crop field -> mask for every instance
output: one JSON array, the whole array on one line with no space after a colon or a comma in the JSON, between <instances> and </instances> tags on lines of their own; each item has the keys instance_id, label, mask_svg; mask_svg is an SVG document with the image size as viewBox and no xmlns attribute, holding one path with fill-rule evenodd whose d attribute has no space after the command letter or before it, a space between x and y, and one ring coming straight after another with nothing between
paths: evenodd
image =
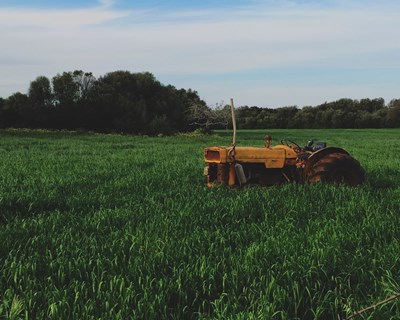
<instances>
[{"instance_id":1,"label":"crop field","mask_svg":"<svg viewBox=\"0 0 400 320\"><path fill-rule=\"evenodd\" d=\"M107 135L73 132L55 132L20 130L0 130L0 319L345 319L355 312L384 300L400 291L400 129L375 130L269 130L275 144L285 137L303 145L311 138L344 148L360 161L368 178L367 184L356 188L320 184L308 185L289 184L267 188L250 187L239 190L226 187L206 188L203 173L203 146L231 144L231 132L219 131L210 136L182 135L170 137ZM400 299L396 299L363 313L354 319L400 319ZM238 145L263 146L265 131L238 131Z\"/></svg>"}]
</instances>

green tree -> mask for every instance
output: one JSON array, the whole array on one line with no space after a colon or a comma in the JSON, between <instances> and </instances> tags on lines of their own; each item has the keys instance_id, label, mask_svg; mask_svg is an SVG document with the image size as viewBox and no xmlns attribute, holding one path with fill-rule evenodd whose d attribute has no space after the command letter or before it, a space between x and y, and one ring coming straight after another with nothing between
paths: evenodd
<instances>
[{"instance_id":1,"label":"green tree","mask_svg":"<svg viewBox=\"0 0 400 320\"><path fill-rule=\"evenodd\" d=\"M37 108L43 108L52 105L53 99L52 95L52 91L49 79L44 76L40 76L30 83L28 96L31 103L32 107Z\"/></svg>"},{"instance_id":2,"label":"green tree","mask_svg":"<svg viewBox=\"0 0 400 320\"><path fill-rule=\"evenodd\" d=\"M0 97L0 115L3 110L5 106L5 99L4 99Z\"/></svg>"},{"instance_id":3,"label":"green tree","mask_svg":"<svg viewBox=\"0 0 400 320\"><path fill-rule=\"evenodd\" d=\"M85 72L81 70L75 70L72 74L74 82L78 85L79 93L78 95L79 99L83 100L87 98L89 92L95 83L96 82L96 78L94 76L91 72Z\"/></svg>"},{"instance_id":4,"label":"green tree","mask_svg":"<svg viewBox=\"0 0 400 320\"><path fill-rule=\"evenodd\" d=\"M289 122L292 120L299 110L296 106L293 106L289 107L284 107L274 110L273 119L272 117L273 126L269 126L272 128L288 128L289 126Z\"/></svg>"},{"instance_id":5,"label":"green tree","mask_svg":"<svg viewBox=\"0 0 400 320\"><path fill-rule=\"evenodd\" d=\"M27 112L30 104L28 96L19 92L12 95L4 100L3 107L1 115L1 120L0 122L2 127L27 127L31 124L31 119Z\"/></svg>"},{"instance_id":6,"label":"green tree","mask_svg":"<svg viewBox=\"0 0 400 320\"><path fill-rule=\"evenodd\" d=\"M391 100L388 106L387 117L387 122L390 127L400 127L400 99L395 99Z\"/></svg>"},{"instance_id":7,"label":"green tree","mask_svg":"<svg viewBox=\"0 0 400 320\"><path fill-rule=\"evenodd\" d=\"M332 128L350 128L354 127L354 122L355 116L354 118L355 113L350 111L346 111L342 109L336 109L338 110L334 110L332 116L331 120Z\"/></svg>"},{"instance_id":8,"label":"green tree","mask_svg":"<svg viewBox=\"0 0 400 320\"><path fill-rule=\"evenodd\" d=\"M90 122L93 129L103 131L122 131L132 133L153 133L159 123L163 124L158 127L163 131L172 131L182 129L178 127L184 123L184 111L186 107L184 102L181 97L183 93L178 91L172 86L163 86L150 72L138 73L132 73L128 71L116 71L107 74L96 81L93 87L90 91Z\"/></svg>"},{"instance_id":9,"label":"green tree","mask_svg":"<svg viewBox=\"0 0 400 320\"><path fill-rule=\"evenodd\" d=\"M308 106L303 108L293 116L289 123L289 127L292 128L314 128L315 126L315 113L316 109Z\"/></svg>"},{"instance_id":10,"label":"green tree","mask_svg":"<svg viewBox=\"0 0 400 320\"><path fill-rule=\"evenodd\" d=\"M52 78L52 82L54 95L54 100L56 104L63 106L70 106L77 102L80 96L79 91L79 86L74 80L73 74L70 72L63 72L63 75L58 74Z\"/></svg>"},{"instance_id":11,"label":"green tree","mask_svg":"<svg viewBox=\"0 0 400 320\"><path fill-rule=\"evenodd\" d=\"M367 99L361 99L358 104L358 110L363 111L365 111L369 113L373 113L385 107L385 102L383 98L370 99L366 98Z\"/></svg>"}]
</instances>

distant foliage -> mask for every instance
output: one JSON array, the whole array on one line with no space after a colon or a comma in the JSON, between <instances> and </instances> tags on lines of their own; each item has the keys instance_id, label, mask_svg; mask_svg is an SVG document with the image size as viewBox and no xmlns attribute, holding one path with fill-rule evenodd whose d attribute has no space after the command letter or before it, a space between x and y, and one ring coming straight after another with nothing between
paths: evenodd
<instances>
[{"instance_id":1,"label":"distant foliage","mask_svg":"<svg viewBox=\"0 0 400 320\"><path fill-rule=\"evenodd\" d=\"M0 128L33 128L83 130L99 132L112 132L155 135L191 131L201 128L207 131L218 128L223 129L231 127L231 116L229 106L221 104L212 109L200 98L197 92L191 89L178 89L171 85L163 85L150 72L134 73L127 71L117 71L111 72L97 79L92 73L77 70L56 75L51 80L41 75L31 82L27 94L18 92L5 99L0 98ZM296 106L292 106L277 108L239 107L236 115L238 128L245 129L280 128L373 128L400 127L400 99L394 99L386 106L383 98L354 100L344 99L322 104L315 107L307 106L300 109Z\"/></svg>"},{"instance_id":2,"label":"distant foliage","mask_svg":"<svg viewBox=\"0 0 400 320\"><path fill-rule=\"evenodd\" d=\"M196 91L175 88L174 86L161 84L151 73L132 73L128 71L119 71L111 72L97 79L90 73L77 70L72 72L64 72L53 77L52 81L41 75L31 82L28 94L16 93L6 99L0 99L0 127L64 129L81 130L88 130L98 132L113 132L156 135L160 134L169 134L179 131L186 131L200 127L190 123L188 111L194 105L207 108L205 102L200 99Z\"/></svg>"},{"instance_id":3,"label":"distant foliage","mask_svg":"<svg viewBox=\"0 0 400 320\"><path fill-rule=\"evenodd\" d=\"M270 109L270 108L249 107L245 106L238 109L237 114L237 124L239 128L244 129L279 128L313 128L317 129L322 128L388 128L400 127L400 99L392 100L386 107L384 99L379 98L375 99L363 99L359 100L345 99L341 99L333 102L325 103L315 107L307 106L300 109L296 106Z\"/></svg>"}]
</instances>

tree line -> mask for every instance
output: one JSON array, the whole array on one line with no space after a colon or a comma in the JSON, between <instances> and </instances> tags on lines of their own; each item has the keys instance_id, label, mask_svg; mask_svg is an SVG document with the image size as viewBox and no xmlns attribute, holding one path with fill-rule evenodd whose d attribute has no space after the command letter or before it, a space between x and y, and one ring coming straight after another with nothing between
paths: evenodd
<instances>
[{"instance_id":1,"label":"tree line","mask_svg":"<svg viewBox=\"0 0 400 320\"><path fill-rule=\"evenodd\" d=\"M150 72L132 73L128 71L119 71L111 72L97 79L92 73L77 70L72 72L64 72L55 76L51 80L44 76L40 76L31 82L27 94L18 92L5 99L0 98L0 127L5 128L11 127L18 128L36 128L86 130L98 132L115 132L137 134L170 134L177 131L188 131L192 129L191 119L188 115L190 107L194 105L208 108L206 104L194 90L178 89L171 85L162 85Z\"/></svg>"},{"instance_id":2,"label":"tree line","mask_svg":"<svg viewBox=\"0 0 400 320\"><path fill-rule=\"evenodd\" d=\"M387 106L383 98L367 99L368 98L359 100L347 99L342 99L332 102L326 102L320 105L314 107L308 106L301 108L295 106L278 108L273 109L267 108L251 107L245 106L238 109L236 118L238 127L243 129L282 128L381 128L400 127L400 99L392 99Z\"/></svg>"},{"instance_id":3,"label":"tree line","mask_svg":"<svg viewBox=\"0 0 400 320\"><path fill-rule=\"evenodd\" d=\"M163 85L150 72L134 73L127 71L113 71L97 79L92 73L77 70L72 72L65 72L55 75L51 80L41 75L31 82L27 94L18 92L5 99L0 98L0 127L84 130L99 132L115 132L137 134L169 134L180 131L191 131L198 128L211 129L231 127L230 111L228 105L221 105L211 108L200 98L197 92L191 89L178 89L171 85ZM383 98L354 100L344 99L325 103L314 107L308 106L301 108L294 106L275 108L266 108L242 106L236 109L237 127L243 129L286 128L375 128L400 127L400 99L394 99L386 106Z\"/></svg>"}]
</instances>

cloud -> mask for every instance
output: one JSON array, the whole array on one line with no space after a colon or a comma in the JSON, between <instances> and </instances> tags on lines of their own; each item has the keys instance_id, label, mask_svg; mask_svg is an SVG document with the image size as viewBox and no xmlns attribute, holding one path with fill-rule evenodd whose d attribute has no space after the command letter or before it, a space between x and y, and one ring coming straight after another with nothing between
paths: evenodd
<instances>
[{"instance_id":1,"label":"cloud","mask_svg":"<svg viewBox=\"0 0 400 320\"><path fill-rule=\"evenodd\" d=\"M385 11L377 12L372 16L370 11L313 10L313 11L297 9L290 11L281 10L256 12L250 16L241 12L232 12L226 17L217 18L218 14L210 12L204 15L204 19L174 19L175 15L150 24L126 25L121 29L107 28L100 32L102 40L107 41L115 54L124 60L130 56L135 60L155 67L155 69L164 72L194 73L215 72L229 72L241 70L309 65L335 64L339 66L349 61L355 66L361 66L365 63L372 63L379 66L387 65L388 61L375 59L373 53L377 57L386 50L394 50L400 45L394 40L399 33L400 21L395 14ZM186 17L192 17L191 13L187 12Z\"/></svg>"},{"instance_id":2,"label":"cloud","mask_svg":"<svg viewBox=\"0 0 400 320\"><path fill-rule=\"evenodd\" d=\"M29 28L44 28L49 29L53 28L80 27L89 25L100 24L128 16L129 12L114 10L111 8L115 1L109 0L101 0L97 6L92 8L72 9L43 9L21 8L0 8L0 28L14 28L18 29Z\"/></svg>"},{"instance_id":3,"label":"cloud","mask_svg":"<svg viewBox=\"0 0 400 320\"><path fill-rule=\"evenodd\" d=\"M101 7L104 8L110 8L115 4L115 0L100 0L99 2Z\"/></svg>"}]
</instances>

